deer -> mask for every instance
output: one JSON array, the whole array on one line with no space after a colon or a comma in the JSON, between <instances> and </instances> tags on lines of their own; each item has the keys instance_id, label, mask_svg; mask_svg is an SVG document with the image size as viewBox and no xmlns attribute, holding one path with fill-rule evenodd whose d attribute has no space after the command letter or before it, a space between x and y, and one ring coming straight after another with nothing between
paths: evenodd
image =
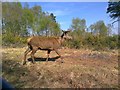
<instances>
[{"instance_id":1,"label":"deer","mask_svg":"<svg viewBox=\"0 0 120 90\"><path fill-rule=\"evenodd\" d=\"M28 46L25 52L24 51L24 56L23 65L27 64L26 63L26 58L28 53L31 52L31 55L30 53L32 60L33 65L35 63L34 54L35 54L37 50L43 50L47 51L47 55L46 62L48 61L49 57L51 51L55 51L61 60L61 63L63 63L63 59L60 54L58 50L62 45L62 43L66 40L70 40L73 38L67 34L70 32L71 32L71 30L63 31L62 29L62 35L59 37L50 37L36 36L31 36L31 37L27 39L27 44Z\"/></svg>"}]
</instances>

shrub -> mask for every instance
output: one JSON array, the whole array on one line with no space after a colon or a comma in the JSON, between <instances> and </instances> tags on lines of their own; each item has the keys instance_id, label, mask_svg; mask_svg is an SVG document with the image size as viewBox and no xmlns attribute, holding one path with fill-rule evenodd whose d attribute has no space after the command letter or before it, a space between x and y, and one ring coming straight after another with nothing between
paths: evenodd
<instances>
[{"instance_id":1,"label":"shrub","mask_svg":"<svg viewBox=\"0 0 120 90\"><path fill-rule=\"evenodd\" d=\"M8 46L15 45L15 46L19 46L26 43L26 39L28 38L25 37L15 36L11 33L7 34L3 34L2 37L2 45Z\"/></svg>"},{"instance_id":2,"label":"shrub","mask_svg":"<svg viewBox=\"0 0 120 90\"><path fill-rule=\"evenodd\" d=\"M78 40L74 40L70 41L65 41L67 42L63 43L63 46L71 48L80 49L82 47L82 43Z\"/></svg>"}]
</instances>

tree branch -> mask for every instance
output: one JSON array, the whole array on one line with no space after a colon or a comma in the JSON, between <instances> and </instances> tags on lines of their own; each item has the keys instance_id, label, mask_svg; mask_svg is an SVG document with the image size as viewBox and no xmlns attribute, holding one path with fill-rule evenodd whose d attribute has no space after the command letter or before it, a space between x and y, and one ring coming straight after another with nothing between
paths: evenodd
<instances>
[{"instance_id":1,"label":"tree branch","mask_svg":"<svg viewBox=\"0 0 120 90\"><path fill-rule=\"evenodd\" d=\"M112 25L116 22L120 21L118 18L116 21L112 22Z\"/></svg>"}]
</instances>

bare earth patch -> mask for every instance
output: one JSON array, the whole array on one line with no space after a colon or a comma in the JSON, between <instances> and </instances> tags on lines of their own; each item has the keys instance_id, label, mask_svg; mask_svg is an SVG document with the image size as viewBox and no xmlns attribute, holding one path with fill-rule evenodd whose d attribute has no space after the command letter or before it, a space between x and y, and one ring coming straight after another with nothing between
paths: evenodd
<instances>
[{"instance_id":1,"label":"bare earth patch","mask_svg":"<svg viewBox=\"0 0 120 90\"><path fill-rule=\"evenodd\" d=\"M50 53L50 58L48 62L45 62L47 56L46 55L46 51L37 51L36 55L35 53L36 60L35 58L36 63L34 64L31 63L31 59L29 54L28 56L28 60L27 65L22 66L23 55L26 48L26 47L22 48L4 48L0 51L2 51L2 76L15 87L18 88L114 88L118 86L118 52L116 51L102 52L87 50L82 49L78 50L74 49L60 49L60 52L64 59L64 63L60 63L60 58L58 58L56 53L54 51Z\"/></svg>"}]
</instances>

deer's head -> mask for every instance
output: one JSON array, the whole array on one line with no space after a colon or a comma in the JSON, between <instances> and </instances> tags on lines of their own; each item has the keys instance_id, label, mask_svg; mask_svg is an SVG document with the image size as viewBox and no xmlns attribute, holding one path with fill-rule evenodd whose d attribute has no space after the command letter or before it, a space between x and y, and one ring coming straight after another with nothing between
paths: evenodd
<instances>
[{"instance_id":1,"label":"deer's head","mask_svg":"<svg viewBox=\"0 0 120 90\"><path fill-rule=\"evenodd\" d=\"M71 40L73 38L67 34L72 31L68 30L69 31L63 31L62 29L63 35L62 33L61 38L67 40Z\"/></svg>"}]
</instances>

